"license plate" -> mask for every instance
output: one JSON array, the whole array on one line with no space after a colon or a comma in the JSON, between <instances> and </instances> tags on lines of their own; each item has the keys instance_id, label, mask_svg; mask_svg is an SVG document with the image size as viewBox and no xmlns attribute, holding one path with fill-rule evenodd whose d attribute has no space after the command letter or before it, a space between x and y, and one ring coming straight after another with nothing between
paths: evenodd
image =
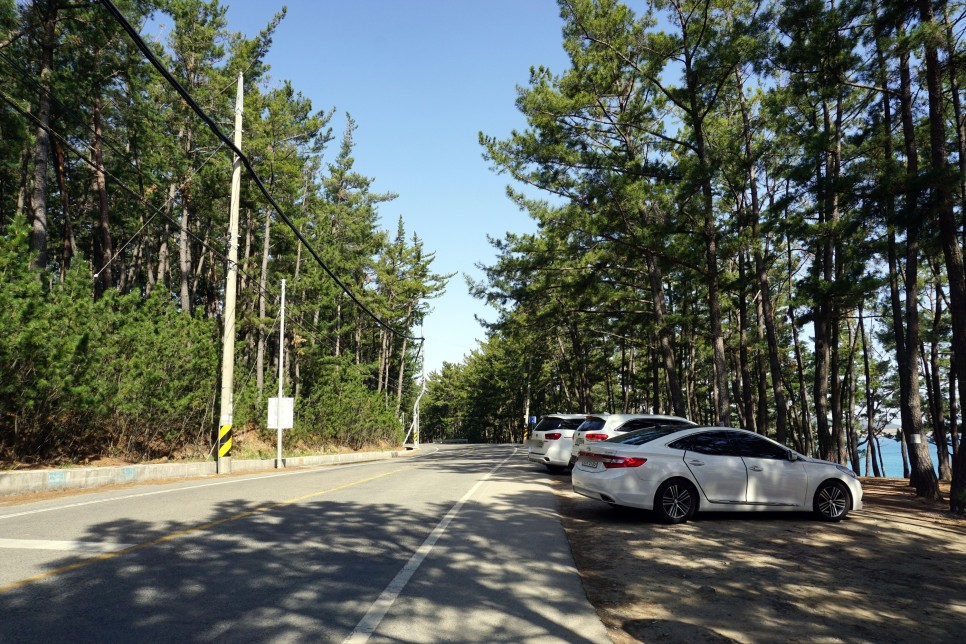
<instances>
[{"instance_id":1,"label":"license plate","mask_svg":"<svg viewBox=\"0 0 966 644\"><path fill-rule=\"evenodd\" d=\"M600 469L601 464L600 461L592 459L581 459L581 465L587 469L596 470Z\"/></svg>"}]
</instances>

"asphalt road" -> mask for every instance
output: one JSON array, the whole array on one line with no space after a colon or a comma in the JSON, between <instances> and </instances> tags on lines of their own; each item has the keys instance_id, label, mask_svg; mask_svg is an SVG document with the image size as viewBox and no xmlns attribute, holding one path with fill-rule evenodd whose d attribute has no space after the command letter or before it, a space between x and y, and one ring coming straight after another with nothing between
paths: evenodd
<instances>
[{"instance_id":1,"label":"asphalt road","mask_svg":"<svg viewBox=\"0 0 966 644\"><path fill-rule=\"evenodd\" d=\"M130 487L0 508L0 642L276 641L281 642L605 642L610 640L582 589L558 515L548 478L514 446L465 446L440 450L430 445L411 456L392 461Z\"/></svg>"}]
</instances>

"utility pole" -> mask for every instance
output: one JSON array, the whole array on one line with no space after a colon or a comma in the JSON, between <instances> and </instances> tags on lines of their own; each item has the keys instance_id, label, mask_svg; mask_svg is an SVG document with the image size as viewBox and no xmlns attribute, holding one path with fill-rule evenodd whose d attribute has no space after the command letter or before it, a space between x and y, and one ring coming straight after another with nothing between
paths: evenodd
<instances>
[{"instance_id":1,"label":"utility pole","mask_svg":"<svg viewBox=\"0 0 966 644\"><path fill-rule=\"evenodd\" d=\"M425 393L426 389L425 360L425 352L423 352L421 358L421 389L414 406L414 424L415 428L414 439L414 447L419 450L420 440L420 405L421 399ZM425 344L425 337L422 323L420 329L420 337Z\"/></svg>"},{"instance_id":2,"label":"utility pole","mask_svg":"<svg viewBox=\"0 0 966 644\"><path fill-rule=\"evenodd\" d=\"M235 316L237 280L239 208L242 164L240 157L236 154L233 161L233 170L231 187L230 218L228 246L228 260L223 317L223 346L220 418L217 447L217 473L231 473L231 461L233 412L233 388L234 348L236 332ZM241 150L243 105L243 74L239 72L237 84L234 131L234 144L237 149Z\"/></svg>"}]
</instances>

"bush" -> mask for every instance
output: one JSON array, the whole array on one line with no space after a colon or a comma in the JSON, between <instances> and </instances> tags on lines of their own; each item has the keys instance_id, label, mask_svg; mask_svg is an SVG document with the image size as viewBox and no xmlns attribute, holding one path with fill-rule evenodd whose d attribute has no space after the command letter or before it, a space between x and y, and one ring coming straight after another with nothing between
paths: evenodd
<instances>
[{"instance_id":1,"label":"bush","mask_svg":"<svg viewBox=\"0 0 966 644\"><path fill-rule=\"evenodd\" d=\"M383 399L382 395L369 390L364 384L362 371L354 365L336 364L331 366L331 377L316 380L311 391L305 393L296 403L295 427L291 433L291 440L310 448L320 448L334 444L354 449L387 444L395 446L401 444L403 437L403 428Z\"/></svg>"},{"instance_id":2,"label":"bush","mask_svg":"<svg viewBox=\"0 0 966 644\"><path fill-rule=\"evenodd\" d=\"M5 461L46 462L76 462L103 455L123 455L139 458L167 456L191 443L209 442L207 421L219 373L215 323L180 313L174 303L159 293L145 300L137 294L122 296L112 290L96 303L92 297L92 286L86 268L69 271L62 281L52 280L48 289L37 272L29 269L26 226L16 221L0 241L0 325L6 332L0 335L0 458Z\"/></svg>"}]
</instances>

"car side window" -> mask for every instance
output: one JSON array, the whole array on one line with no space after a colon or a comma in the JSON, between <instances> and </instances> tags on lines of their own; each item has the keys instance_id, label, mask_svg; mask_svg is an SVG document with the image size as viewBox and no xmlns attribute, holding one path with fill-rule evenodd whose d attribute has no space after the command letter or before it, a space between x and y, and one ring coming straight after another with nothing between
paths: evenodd
<instances>
[{"instance_id":1,"label":"car side window","mask_svg":"<svg viewBox=\"0 0 966 644\"><path fill-rule=\"evenodd\" d=\"M691 449L692 440L691 442L691 436L687 436L672 442L667 445L668 448L682 450L686 451Z\"/></svg>"},{"instance_id":2,"label":"car side window","mask_svg":"<svg viewBox=\"0 0 966 644\"><path fill-rule=\"evenodd\" d=\"M733 432L732 441L736 448L738 455L745 457L761 458L781 460L786 460L788 457L788 450L762 437L751 434L740 432Z\"/></svg>"},{"instance_id":3,"label":"car side window","mask_svg":"<svg viewBox=\"0 0 966 644\"><path fill-rule=\"evenodd\" d=\"M709 431L691 435L688 437L689 443L686 449L700 454L713 455L734 455L734 451L729 438L729 432L723 431Z\"/></svg>"}]
</instances>

